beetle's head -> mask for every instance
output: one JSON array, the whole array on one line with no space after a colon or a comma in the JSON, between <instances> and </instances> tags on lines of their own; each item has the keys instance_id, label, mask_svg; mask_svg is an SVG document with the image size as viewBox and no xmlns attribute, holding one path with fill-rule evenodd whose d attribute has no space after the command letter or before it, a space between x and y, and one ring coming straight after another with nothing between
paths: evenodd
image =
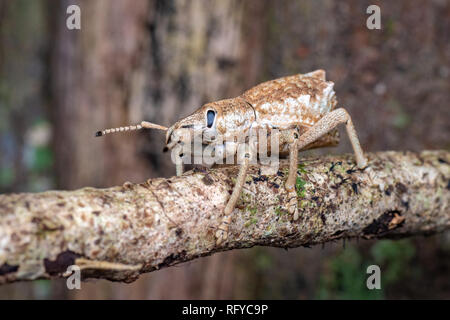
<instances>
[{"instance_id":1,"label":"beetle's head","mask_svg":"<svg viewBox=\"0 0 450 320\"><path fill-rule=\"evenodd\" d=\"M144 129L155 129L167 131L164 152L176 148L178 157L179 158L183 157L183 150L190 145L191 149L187 148L190 154L194 156L197 149L194 143L201 143L200 151L208 146L212 145L215 151L222 149L225 145L226 141L235 141L241 135L246 135L251 127L252 123L256 120L256 115L252 106L242 98L239 97L210 103L204 105L192 114L180 120L169 128L159 125L144 121L137 125L102 130L97 132L95 136L101 136L112 133L126 131ZM180 171L181 165L177 164L177 176Z\"/></svg>"},{"instance_id":2,"label":"beetle's head","mask_svg":"<svg viewBox=\"0 0 450 320\"><path fill-rule=\"evenodd\" d=\"M246 134L251 125L255 120L255 113L253 107L242 98L233 98L205 104L192 114L180 120L168 129L166 135L166 146L163 151L167 151L173 148L178 144L185 145L183 144L193 143L196 138L204 145L215 144L219 140L224 141L240 134Z\"/></svg>"}]
</instances>

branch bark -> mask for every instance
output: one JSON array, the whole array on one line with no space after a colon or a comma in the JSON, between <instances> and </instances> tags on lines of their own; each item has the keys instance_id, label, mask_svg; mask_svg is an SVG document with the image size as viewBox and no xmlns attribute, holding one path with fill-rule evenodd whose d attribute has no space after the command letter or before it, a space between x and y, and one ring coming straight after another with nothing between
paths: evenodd
<instances>
[{"instance_id":1,"label":"branch bark","mask_svg":"<svg viewBox=\"0 0 450 320\"><path fill-rule=\"evenodd\" d=\"M287 164L282 163L276 176L260 175L258 167L252 167L231 223L228 240L219 246L215 245L214 233L221 220L223 210L232 188L237 167L190 171L179 177L152 179L140 184L126 183L122 186L105 189L86 188L72 191L54 191L32 194L14 194L0 195L0 283L65 276L68 266L75 264L81 267L83 277L104 278L115 281L131 282L141 274L221 251L260 245L290 248L317 244L344 238L360 237L364 238L397 237L439 232L450 228L450 153L446 151L425 151L420 153L402 152L383 152L368 154L369 166L364 170L356 169L352 155L322 157L305 159L299 163L297 186L300 208L300 218L296 221L285 211L286 195L283 184L287 176Z\"/></svg>"}]
</instances>

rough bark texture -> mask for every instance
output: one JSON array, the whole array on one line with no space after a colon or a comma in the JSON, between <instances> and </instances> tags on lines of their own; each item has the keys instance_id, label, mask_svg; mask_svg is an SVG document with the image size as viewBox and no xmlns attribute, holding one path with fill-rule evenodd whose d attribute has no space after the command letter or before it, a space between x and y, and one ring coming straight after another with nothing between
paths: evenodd
<instances>
[{"instance_id":1,"label":"rough bark texture","mask_svg":"<svg viewBox=\"0 0 450 320\"><path fill-rule=\"evenodd\" d=\"M152 179L140 184L126 183L122 186L105 189L85 188L73 191L52 191L41 193L0 195L0 283L64 275L69 265L78 264L83 270L83 276L129 282L134 280L141 274L220 251L259 245L282 247L308 246L341 238L356 237L369 238L429 234L450 228L449 204L450 200L450 153L443 151L426 151L419 154L403 152L383 152L369 155L369 167L364 170L356 170L352 156L327 157L303 160L299 165L297 187L301 211L299 220L295 221L285 212L286 194L282 186L287 176L287 168L284 162L276 176L262 176L257 166L252 168L237 208L234 212L228 240L220 246L215 245L214 232L218 226L237 171L236 167L191 171L180 177Z\"/></svg>"}]
</instances>

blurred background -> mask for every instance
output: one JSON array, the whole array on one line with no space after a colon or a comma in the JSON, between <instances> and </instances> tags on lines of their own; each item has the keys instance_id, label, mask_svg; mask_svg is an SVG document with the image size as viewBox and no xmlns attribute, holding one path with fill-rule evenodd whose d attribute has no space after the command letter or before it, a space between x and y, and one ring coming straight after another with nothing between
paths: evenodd
<instances>
[{"instance_id":1,"label":"blurred background","mask_svg":"<svg viewBox=\"0 0 450 320\"><path fill-rule=\"evenodd\" d=\"M112 136L107 139L94 139L94 132L104 128L121 126L147 120L167 126L192 112L206 102L235 96L262 81L321 68L326 70L328 79L334 81L339 103L351 113L364 149L368 151L399 150L450 149L450 0L391 1L346 1L310 0L301 1L235 0L220 1L186 0L0 0L0 193L45 191L51 189L73 189L85 186L106 187L121 184L126 181L141 182L151 177L169 177L175 173L169 154L163 154L163 132L144 131ZM323 246L285 250L261 247L222 253L145 275L132 284L118 284L101 280L82 283L82 290L68 291L64 280L44 280L0 286L0 298L13 299L184 299L380 299L431 298L450 299L450 236L449 232L428 237L416 237L395 241L352 241L329 243ZM366 267L371 264L380 264L382 272L382 290L366 290ZM371 3L381 7L381 30L368 30L366 9ZM81 10L81 30L67 30L67 6L77 4ZM347 137L341 131L342 141L340 147L308 152L314 154L351 152Z\"/></svg>"}]
</instances>

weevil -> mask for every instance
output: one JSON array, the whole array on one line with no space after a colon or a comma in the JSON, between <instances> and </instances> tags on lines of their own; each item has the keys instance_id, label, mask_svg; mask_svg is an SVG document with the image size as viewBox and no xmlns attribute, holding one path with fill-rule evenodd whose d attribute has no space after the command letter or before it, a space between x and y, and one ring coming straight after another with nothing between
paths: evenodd
<instances>
[{"instance_id":1,"label":"weevil","mask_svg":"<svg viewBox=\"0 0 450 320\"><path fill-rule=\"evenodd\" d=\"M233 137L247 135L251 130L262 129L277 132L279 139L279 154L289 156L289 173L284 185L288 195L287 208L294 220L298 219L298 202L295 187L297 172L298 152L307 149L334 146L340 142L336 126L344 123L355 155L358 168L365 168L367 163L350 116L344 108L336 108L337 102L332 81L327 81L325 71L321 69L304 74L298 74L264 82L246 91L238 97L207 103L190 115L180 120L170 127L163 126L144 121L137 125L103 130L96 133L97 137L111 133L145 128L166 130L165 151L170 150L177 146L192 143L193 137L200 136L204 145L213 145L218 149L225 147L223 141L228 141L225 156L230 152L237 152L239 144ZM217 244L222 243L228 237L228 227L231 221L231 214L237 202L243 187L251 159L258 157L258 148L253 144L241 155L239 172L232 192L224 209L222 223L218 226L215 235ZM176 163L177 175L181 175L183 171L182 164Z\"/></svg>"}]
</instances>

